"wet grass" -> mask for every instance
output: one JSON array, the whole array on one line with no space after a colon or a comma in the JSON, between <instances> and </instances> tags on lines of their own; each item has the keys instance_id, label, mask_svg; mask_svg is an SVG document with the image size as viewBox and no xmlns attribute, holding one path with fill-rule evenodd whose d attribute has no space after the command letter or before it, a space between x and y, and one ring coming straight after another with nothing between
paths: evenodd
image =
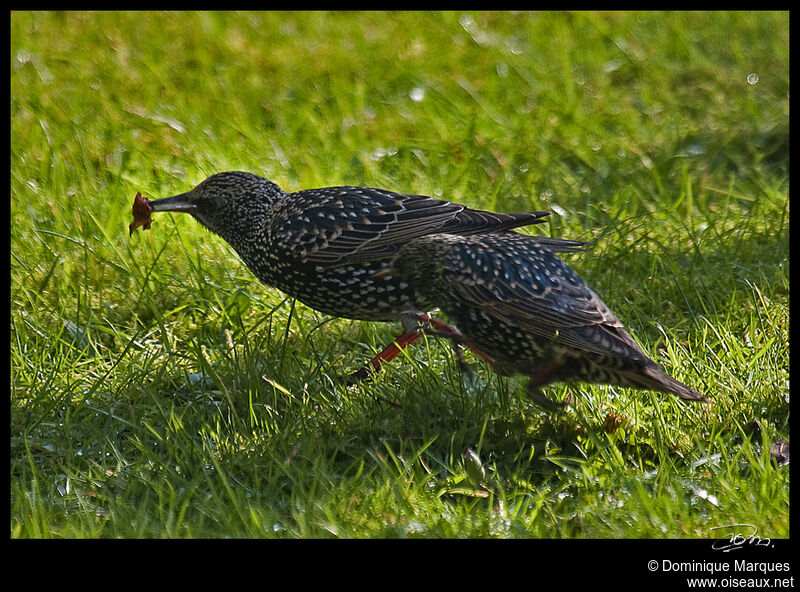
<instances>
[{"instance_id":1,"label":"wet grass","mask_svg":"<svg viewBox=\"0 0 800 592\"><path fill-rule=\"evenodd\" d=\"M771 443L789 438L788 14L784 13L17 13L11 13L10 407L11 537L528 537L565 538L708 537L713 525L756 524L764 537L788 537L789 473L770 454ZM235 168L263 174L289 190L352 183L432 195L495 211L554 210L547 234L594 241L589 253L565 256L668 372L709 395L712 406L689 406L663 395L616 388L556 385L547 392L576 401L565 414L547 415L525 398L522 380L494 375L479 361L463 376L448 346L430 339L399 356L375 381L347 389L339 379L396 336L399 326L330 319L255 281L226 245L186 216L160 216L149 231L127 237L131 199L137 190L151 198L184 191L212 173Z\"/></svg>"}]
</instances>

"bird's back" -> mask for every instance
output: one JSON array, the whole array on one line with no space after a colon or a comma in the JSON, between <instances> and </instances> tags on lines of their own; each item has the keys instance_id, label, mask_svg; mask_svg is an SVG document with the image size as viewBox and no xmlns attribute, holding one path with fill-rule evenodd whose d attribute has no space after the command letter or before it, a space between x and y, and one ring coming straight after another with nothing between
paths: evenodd
<instances>
[{"instance_id":1,"label":"bird's back","mask_svg":"<svg viewBox=\"0 0 800 592\"><path fill-rule=\"evenodd\" d=\"M248 266L261 280L288 293L316 309L337 316L367 320L395 320L398 313L413 306L423 309L430 308L431 304L404 280L392 277L374 277L375 273L384 269L400 248L417 238L435 233L470 235L503 232L525 225L540 223L550 213L541 211L510 214L498 214L468 208L462 205L421 195L405 195L373 188L344 186L306 190L288 194L273 206L269 220L264 248L249 253L238 250Z\"/></svg>"}]
</instances>

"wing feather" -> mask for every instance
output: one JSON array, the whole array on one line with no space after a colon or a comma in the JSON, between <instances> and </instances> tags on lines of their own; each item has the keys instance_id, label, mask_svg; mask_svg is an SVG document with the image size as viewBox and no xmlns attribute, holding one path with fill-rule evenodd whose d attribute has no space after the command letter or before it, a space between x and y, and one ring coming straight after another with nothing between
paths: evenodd
<instances>
[{"instance_id":1,"label":"wing feather","mask_svg":"<svg viewBox=\"0 0 800 592\"><path fill-rule=\"evenodd\" d=\"M571 268L546 247L531 237L516 235L511 249L507 248L509 238L505 236L503 245L493 245L490 239L479 244L467 242L454 246L446 258L444 267L450 289L466 306L477 308L485 314L501 322L519 327L525 331L546 339L558 338L559 343L573 348L600 353L615 352L629 356L631 347L641 352L639 347L624 329L621 322Z\"/></svg>"},{"instance_id":2,"label":"wing feather","mask_svg":"<svg viewBox=\"0 0 800 592\"><path fill-rule=\"evenodd\" d=\"M271 229L274 245L289 255L309 262L330 264L372 260L392 254L413 239L436 232L468 235L480 232L500 231L542 221L549 212L534 212L515 214L495 214L467 208L462 205L421 195L404 195L377 189L358 187L332 187L322 189L308 190L289 195L276 211L275 224Z\"/></svg>"}]
</instances>

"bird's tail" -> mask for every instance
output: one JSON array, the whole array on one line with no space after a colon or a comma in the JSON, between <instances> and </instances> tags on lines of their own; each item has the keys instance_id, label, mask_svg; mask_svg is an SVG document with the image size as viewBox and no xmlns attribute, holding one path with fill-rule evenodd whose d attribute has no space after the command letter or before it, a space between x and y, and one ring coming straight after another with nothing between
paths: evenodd
<instances>
[{"instance_id":1,"label":"bird's tail","mask_svg":"<svg viewBox=\"0 0 800 592\"><path fill-rule=\"evenodd\" d=\"M447 232L454 230L456 234L467 236L475 234L491 233L507 231L517 228L534 224L540 224L546 222L546 218L550 215L550 211L539 211L516 213L495 213L486 211L469 209L458 213L450 224L444 226L440 231Z\"/></svg>"},{"instance_id":2,"label":"bird's tail","mask_svg":"<svg viewBox=\"0 0 800 592\"><path fill-rule=\"evenodd\" d=\"M633 382L645 388L673 394L683 399L698 402L706 402L709 400L696 390L680 382L654 365L644 369L635 375L628 375L628 378Z\"/></svg>"},{"instance_id":3,"label":"bird's tail","mask_svg":"<svg viewBox=\"0 0 800 592\"><path fill-rule=\"evenodd\" d=\"M517 234L514 230L525 226L544 223L549 215L550 211L535 211L509 214L467 209L456 217L456 234L467 236L476 234L497 233L507 232ZM523 234L539 244L548 248L553 252L564 253L582 251L588 242L528 235ZM441 232L449 232L446 225Z\"/></svg>"},{"instance_id":4,"label":"bird's tail","mask_svg":"<svg viewBox=\"0 0 800 592\"><path fill-rule=\"evenodd\" d=\"M534 224L538 224L546 222L546 218L552 213L548 211L534 211L529 212L507 214L503 213L493 213L483 212L481 213L488 214L492 217L493 226L490 230L494 232L508 230Z\"/></svg>"},{"instance_id":5,"label":"bird's tail","mask_svg":"<svg viewBox=\"0 0 800 592\"><path fill-rule=\"evenodd\" d=\"M532 236L529 238L533 239L541 245L556 253L563 253L582 252L589 243L582 241L536 236Z\"/></svg>"}]
</instances>

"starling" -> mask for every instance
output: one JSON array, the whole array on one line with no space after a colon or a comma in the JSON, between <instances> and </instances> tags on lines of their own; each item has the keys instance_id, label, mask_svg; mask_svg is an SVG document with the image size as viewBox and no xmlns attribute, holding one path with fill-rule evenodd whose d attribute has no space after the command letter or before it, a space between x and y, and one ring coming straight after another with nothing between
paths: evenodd
<instances>
[{"instance_id":1,"label":"starling","mask_svg":"<svg viewBox=\"0 0 800 592\"><path fill-rule=\"evenodd\" d=\"M533 397L548 404L538 388L552 382L570 380L656 390L694 401L706 401L700 393L669 376L644 352L605 304L555 252L575 250L558 243L548 245L548 240L516 233L496 233L476 236L432 234L415 239L402 248L392 261L387 273L403 279L418 292L421 300L439 307L459 329L450 333L434 330L458 342L467 339L500 373L519 373L529 376L528 387Z\"/></svg>"},{"instance_id":2,"label":"starling","mask_svg":"<svg viewBox=\"0 0 800 592\"><path fill-rule=\"evenodd\" d=\"M227 241L259 280L284 292L312 308L333 316L372 321L404 321L404 333L356 374L362 377L392 358L420 335L418 328L399 313L409 310L426 311L434 306L427 293L390 274L376 277L377 272L385 271L390 260L401 247L414 239L433 233L467 235L506 232L518 227L543 222L549 211L508 214L496 214L421 195L405 195L375 188L347 186L310 189L288 194L271 181L251 173L235 171L214 174L186 193L152 201L134 203L134 223L131 228L149 223L149 212L188 212L205 227ZM421 312L416 318L426 324L431 318Z\"/></svg>"}]
</instances>

